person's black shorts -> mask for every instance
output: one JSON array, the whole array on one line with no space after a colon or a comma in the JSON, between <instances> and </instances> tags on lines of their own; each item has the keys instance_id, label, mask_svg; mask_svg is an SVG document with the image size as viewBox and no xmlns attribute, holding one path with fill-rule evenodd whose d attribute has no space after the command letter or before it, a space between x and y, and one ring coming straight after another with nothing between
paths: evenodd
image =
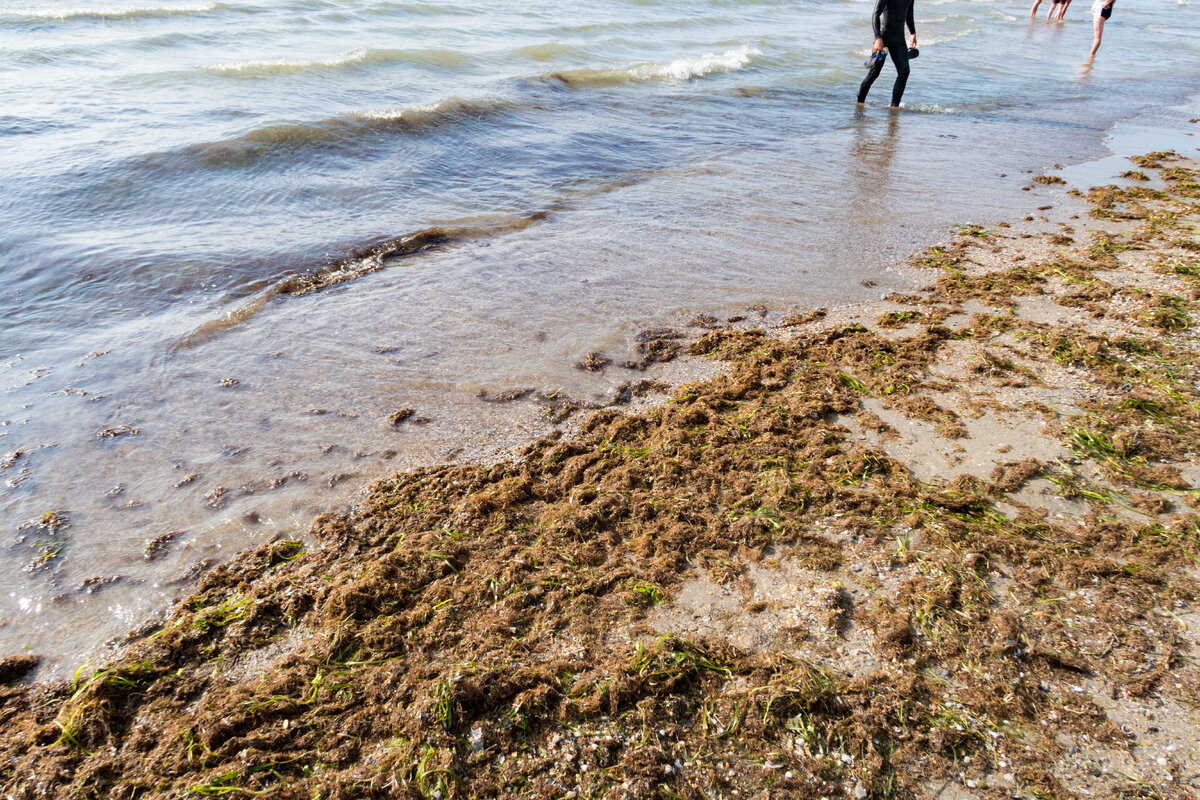
<instances>
[{"instance_id":1,"label":"person's black shorts","mask_svg":"<svg viewBox=\"0 0 1200 800\"><path fill-rule=\"evenodd\" d=\"M1110 18L1112 13L1113 7L1111 6L1102 7L1100 12L1100 16L1105 19Z\"/></svg>"}]
</instances>

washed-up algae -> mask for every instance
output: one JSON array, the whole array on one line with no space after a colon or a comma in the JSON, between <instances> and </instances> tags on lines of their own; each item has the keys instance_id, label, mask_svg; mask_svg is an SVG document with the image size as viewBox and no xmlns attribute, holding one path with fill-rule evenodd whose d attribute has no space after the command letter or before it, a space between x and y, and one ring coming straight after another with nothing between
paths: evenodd
<instances>
[{"instance_id":1,"label":"washed-up algae","mask_svg":"<svg viewBox=\"0 0 1200 800\"><path fill-rule=\"evenodd\" d=\"M728 363L724 377L683 387L665 404L637 413L595 411L574 437L538 440L514 463L422 469L379 482L354 513L318 517L305 541L276 541L210 572L162 626L105 667L84 667L68 685L16 685L29 662L7 664L0 693L0 768L6 796L16 798L251 796L325 798L514 796L546 798L921 797L934 780L971 788L970 797L1075 797L1062 775L1063 735L1096 747L1128 749L1131 738L1077 682L1096 681L1115 698L1155 696L1196 709L1200 687L1190 647L1172 613L1197 601L1197 491L1180 472L1200 440L1200 394L1191 301L1113 280L1087 301L1129 296L1128 310L1096 309L1128 330L1115 337L1013 316L1022 296L1047 292L1071 302L1070 287L1115 267L1109 253L1087 249L985 271L971 254L995 235L974 230L923 257L938 279L871 328L816 316L789 320L786 339L756 329L712 327L689 345L692 353ZM930 371L944 351L965 341L983 348L975 373L981 386L1046 385L1067 368L1096 390L1078 414L1031 405L1075 456L1054 464L1016 457L986 478L965 474L924 483L858 428L894 438L894 428L863 406L868 399L957 441L966 435L962 414L944 399L954 385ZM655 629L650 617L697 574L729 587L746 586L749 572L786 563L832 583L827 617L758 650L739 649L723 639ZM1144 248L1157 240L1166 263L1193 264L1173 241L1194 241L1193 171L1173 165L1165 191L1151 198L1124 188L1094 192L1097 209L1140 222L1108 241ZM1088 506L1083 520L1056 519L1019 492L1043 478ZM1108 776L1110 796L1191 797L1184 782L1147 786ZM874 667L865 673L841 668L839 644L852 634L866 637ZM642 339L638 369L686 346L672 330ZM987 303L994 312L959 314L967 301ZM1162 170L1167 154L1151 154L1139 167ZM1155 323L1165 301L1181 324ZM746 601L746 626L767 605ZM869 590L852 594L841 583L852 579Z\"/></svg>"}]
</instances>

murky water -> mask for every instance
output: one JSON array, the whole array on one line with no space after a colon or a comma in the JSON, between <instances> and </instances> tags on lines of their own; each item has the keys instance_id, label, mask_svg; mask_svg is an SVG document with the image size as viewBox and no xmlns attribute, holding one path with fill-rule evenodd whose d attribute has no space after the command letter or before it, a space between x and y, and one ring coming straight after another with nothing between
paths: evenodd
<instances>
[{"instance_id":1,"label":"murky water","mask_svg":"<svg viewBox=\"0 0 1200 800\"><path fill-rule=\"evenodd\" d=\"M497 405L477 397L520 388L597 400L637 374L616 365L596 374L572 366L594 350L625 361L640 329L681 322L698 311L729 315L760 303L776 309L846 302L910 285L888 265L960 222L1027 212L1026 172L1105 156L1108 131L1134 117L1152 130L1187 128L1187 112L1173 111L1200 76L1200 18L1193 6L1169 0L1117 6L1094 67L1083 64L1092 34L1087 8L1076 3L1063 26L1027 22L1027 5L966 0L916 1L920 49L902 113L888 113L889 66L864 110L852 103L870 41L867 1L597 0L574 4L473 2L451 4L354 0L108 0L95 8L51 0L8 0L0 9L0 398L0 655L31 649L65 668L165 605L207 564L267 536L302 531L315 511L342 503L369 480L401 465L471 457L547 429L536 399ZM386 417L402 407L415 414L396 427Z\"/></svg>"}]
</instances>

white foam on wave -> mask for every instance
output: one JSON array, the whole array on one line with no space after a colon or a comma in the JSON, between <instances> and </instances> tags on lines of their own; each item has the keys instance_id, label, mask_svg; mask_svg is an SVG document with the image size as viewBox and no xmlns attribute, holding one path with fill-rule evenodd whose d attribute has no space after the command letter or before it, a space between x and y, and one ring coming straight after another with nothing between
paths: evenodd
<instances>
[{"instance_id":1,"label":"white foam on wave","mask_svg":"<svg viewBox=\"0 0 1200 800\"><path fill-rule=\"evenodd\" d=\"M484 114L495 111L500 111L514 107L513 102L497 99L472 99L453 96L430 103L387 109L367 109L354 112L348 116L358 119L377 120L401 120L415 124L431 124L460 115Z\"/></svg>"},{"instance_id":2,"label":"white foam on wave","mask_svg":"<svg viewBox=\"0 0 1200 800\"><path fill-rule=\"evenodd\" d=\"M720 53L707 54L696 57L688 57L661 63L647 62L620 68L591 69L587 68L558 72L542 77L555 79L572 86L600 88L653 80L683 81L719 72L727 72L743 68L762 52L748 45Z\"/></svg>"},{"instance_id":3,"label":"white foam on wave","mask_svg":"<svg viewBox=\"0 0 1200 800\"><path fill-rule=\"evenodd\" d=\"M231 75L260 72L295 71L319 67L337 67L362 61L368 57L370 51L364 47L326 58L309 60L290 60L286 59L268 60L253 60L211 65L196 65L200 69L222 75Z\"/></svg>"},{"instance_id":4,"label":"white foam on wave","mask_svg":"<svg viewBox=\"0 0 1200 800\"><path fill-rule=\"evenodd\" d=\"M919 36L918 44L919 48L927 48L947 43L979 31L979 29L973 27L965 30L944 36ZM855 51L856 56L863 57L869 56L873 52L871 48L867 47Z\"/></svg>"},{"instance_id":5,"label":"white foam on wave","mask_svg":"<svg viewBox=\"0 0 1200 800\"><path fill-rule=\"evenodd\" d=\"M919 47L933 46L947 43L971 34L979 32L979 28L973 27L961 31L943 36L919 37Z\"/></svg>"},{"instance_id":6,"label":"white foam on wave","mask_svg":"<svg viewBox=\"0 0 1200 800\"><path fill-rule=\"evenodd\" d=\"M971 17L963 14L948 14L940 17L921 17L919 21L922 27L933 24L940 24L950 22L969 22L973 21Z\"/></svg>"},{"instance_id":7,"label":"white foam on wave","mask_svg":"<svg viewBox=\"0 0 1200 800\"><path fill-rule=\"evenodd\" d=\"M432 103L391 109L371 109L355 112L353 116L364 119L381 120L393 120L409 118L425 118L461 106L464 102L456 98L450 98Z\"/></svg>"},{"instance_id":8,"label":"white foam on wave","mask_svg":"<svg viewBox=\"0 0 1200 800\"><path fill-rule=\"evenodd\" d=\"M668 63L650 63L633 66L627 70L630 76L637 80L661 79L686 80L718 72L725 72L739 69L749 64L754 56L762 53L758 49L748 46L742 47L715 54L708 54L697 57L677 59Z\"/></svg>"},{"instance_id":9,"label":"white foam on wave","mask_svg":"<svg viewBox=\"0 0 1200 800\"><path fill-rule=\"evenodd\" d=\"M162 6L118 7L82 7L44 11L32 10L0 11L0 16L12 16L28 19L53 20L63 20L92 17L103 18L125 18L204 13L217 10L220 5L216 2L204 2L187 4Z\"/></svg>"},{"instance_id":10,"label":"white foam on wave","mask_svg":"<svg viewBox=\"0 0 1200 800\"><path fill-rule=\"evenodd\" d=\"M924 104L920 103L910 104L905 103L901 105L906 111L933 114L959 114L963 113L963 109L952 105L932 104Z\"/></svg>"}]
</instances>

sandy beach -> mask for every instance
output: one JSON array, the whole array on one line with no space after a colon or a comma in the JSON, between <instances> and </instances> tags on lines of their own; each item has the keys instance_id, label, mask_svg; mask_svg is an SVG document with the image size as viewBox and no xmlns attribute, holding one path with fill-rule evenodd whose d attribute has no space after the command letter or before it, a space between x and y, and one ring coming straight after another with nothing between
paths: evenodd
<instances>
[{"instance_id":1,"label":"sandy beach","mask_svg":"<svg viewBox=\"0 0 1200 800\"><path fill-rule=\"evenodd\" d=\"M212 570L166 619L136 634L119 660L81 667L72 681L30 685L36 655L0 659L0 780L5 798L296 797L765 798L1192 798L1200 796L1200 618L1200 358L1195 314L1200 293L1200 165L1171 152L1137 157L1106 186L1083 188L1039 208L1039 191L1063 183L1054 173L1032 176L1028 217L971 226L910 260L925 289L855 306L786 312L759 306L724 320L700 314L686 331L659 330L642 341L647 380L626 386L616 407L564 410L560 429L496 464L418 468L375 484L350 514L320 516L303 539L274 541ZM50 513L41 522L51 538L59 521Z\"/></svg>"}]
</instances>

